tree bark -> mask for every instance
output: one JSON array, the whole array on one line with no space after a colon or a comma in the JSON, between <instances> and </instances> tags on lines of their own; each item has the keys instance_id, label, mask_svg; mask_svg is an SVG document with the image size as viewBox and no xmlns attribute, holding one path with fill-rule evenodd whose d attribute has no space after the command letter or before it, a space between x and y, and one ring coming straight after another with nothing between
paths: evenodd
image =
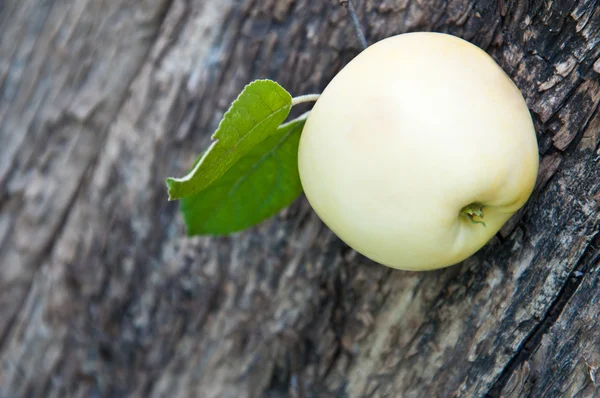
<instances>
[{"instance_id":1,"label":"tree bark","mask_svg":"<svg viewBox=\"0 0 600 398\"><path fill-rule=\"evenodd\" d=\"M0 3L0 378L0 397L585 397L600 396L600 325L598 248L600 244L600 3L596 0L514 0L354 0L370 43L398 33L421 30L448 32L471 41L491 54L522 90L534 117L541 153L540 175L532 199L482 251L459 265L433 272L411 273L392 270L373 263L349 249L320 222L304 198L260 226L227 238L186 238L176 203L167 201L164 177L182 174L207 144L222 114L244 85L256 78L273 78L295 95L318 92L360 49L345 10L335 0L110 0L8 0Z\"/></svg>"}]
</instances>

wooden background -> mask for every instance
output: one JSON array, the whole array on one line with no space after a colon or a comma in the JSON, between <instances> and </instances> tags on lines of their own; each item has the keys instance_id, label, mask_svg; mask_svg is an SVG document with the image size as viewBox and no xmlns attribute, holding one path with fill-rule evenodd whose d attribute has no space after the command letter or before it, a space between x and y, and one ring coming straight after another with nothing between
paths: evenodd
<instances>
[{"instance_id":1,"label":"wooden background","mask_svg":"<svg viewBox=\"0 0 600 398\"><path fill-rule=\"evenodd\" d=\"M406 273L379 266L354 253L322 225L303 198L275 218L251 230L226 238L186 238L176 203L167 201L164 177L182 174L206 145L224 110L249 80L266 77L277 80L294 95L318 92L359 50L345 10L333 0L0 0L0 397L500 397L600 397L600 301L598 252L600 244L600 3L596 0L354 0L370 43L400 32L427 30L450 32L488 50L522 90L535 120L543 160L534 197L488 246L460 265L434 272Z\"/></svg>"}]
</instances>

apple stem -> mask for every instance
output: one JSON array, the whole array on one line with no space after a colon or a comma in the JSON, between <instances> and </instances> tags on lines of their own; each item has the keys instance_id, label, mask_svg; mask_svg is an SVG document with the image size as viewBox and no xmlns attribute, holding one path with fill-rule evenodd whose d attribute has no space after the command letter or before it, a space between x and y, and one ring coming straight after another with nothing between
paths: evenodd
<instances>
[{"instance_id":1,"label":"apple stem","mask_svg":"<svg viewBox=\"0 0 600 398\"><path fill-rule=\"evenodd\" d=\"M304 95L292 98L292 106L294 106L303 103L309 102L313 102L317 101L320 96L320 94L306 94L308 95Z\"/></svg>"},{"instance_id":2,"label":"apple stem","mask_svg":"<svg viewBox=\"0 0 600 398\"><path fill-rule=\"evenodd\" d=\"M480 220L476 220L475 217L482 219L484 218L484 214L483 210L484 206L478 203L472 203L462 208L460 214L468 217L470 221L474 224L482 224L485 228L486 226L485 222Z\"/></svg>"},{"instance_id":3,"label":"apple stem","mask_svg":"<svg viewBox=\"0 0 600 398\"><path fill-rule=\"evenodd\" d=\"M368 44L363 30L351 0L339 0L340 4L348 9L351 19L353 25L357 35L357 37L363 50L367 48Z\"/></svg>"}]
</instances>

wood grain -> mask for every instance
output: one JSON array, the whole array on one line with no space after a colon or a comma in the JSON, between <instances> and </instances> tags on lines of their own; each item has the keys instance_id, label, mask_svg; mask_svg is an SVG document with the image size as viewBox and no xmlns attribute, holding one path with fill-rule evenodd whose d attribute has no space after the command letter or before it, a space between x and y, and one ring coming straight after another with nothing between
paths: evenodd
<instances>
[{"instance_id":1,"label":"wood grain","mask_svg":"<svg viewBox=\"0 0 600 398\"><path fill-rule=\"evenodd\" d=\"M256 78L276 79L294 95L318 92L360 50L345 11L335 0L113 0L11 0L0 2L0 351L0 397L522 397L587 397L599 395L598 268L600 181L600 4L595 0L530 0L354 0L355 6L371 43L397 33L420 30L448 32L463 37L489 52L521 88L534 117L543 162L533 200L482 251L458 266L425 274L387 270L352 251L323 226L303 198L274 218L248 231L225 238L186 238L176 203L167 201L164 177L182 174L206 145L221 116L245 84Z\"/></svg>"}]
</instances>

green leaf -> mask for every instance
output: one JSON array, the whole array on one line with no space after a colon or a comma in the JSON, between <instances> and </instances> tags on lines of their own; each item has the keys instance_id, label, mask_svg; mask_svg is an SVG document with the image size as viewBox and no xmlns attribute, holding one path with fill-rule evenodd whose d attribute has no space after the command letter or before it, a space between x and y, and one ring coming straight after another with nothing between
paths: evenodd
<instances>
[{"instance_id":1,"label":"green leaf","mask_svg":"<svg viewBox=\"0 0 600 398\"><path fill-rule=\"evenodd\" d=\"M179 199L197 193L206 188L222 176L233 165L257 144L276 131L277 127L286 119L290 111L292 103L292 97L285 89L275 82L270 80L256 80L246 86L225 114L212 138L215 140L190 172L182 178L167 178L169 200Z\"/></svg>"},{"instance_id":2,"label":"green leaf","mask_svg":"<svg viewBox=\"0 0 600 398\"><path fill-rule=\"evenodd\" d=\"M181 199L181 208L188 235L223 235L242 230L252 226L274 215L289 205L301 194L302 190L297 163L299 141L305 120L305 116L278 127L275 132L250 150L229 169L218 181L195 195Z\"/></svg>"}]
</instances>

